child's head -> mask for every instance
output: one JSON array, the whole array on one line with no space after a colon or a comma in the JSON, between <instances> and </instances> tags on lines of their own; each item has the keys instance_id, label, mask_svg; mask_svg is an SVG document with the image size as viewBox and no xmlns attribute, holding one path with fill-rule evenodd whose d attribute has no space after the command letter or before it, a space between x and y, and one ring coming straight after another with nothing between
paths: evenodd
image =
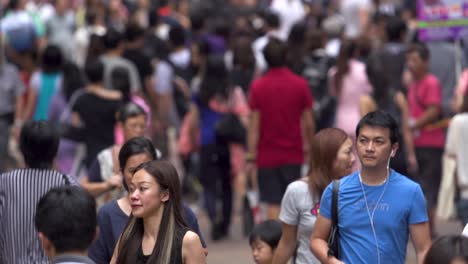
<instances>
[{"instance_id":1,"label":"child's head","mask_svg":"<svg viewBox=\"0 0 468 264\"><path fill-rule=\"evenodd\" d=\"M423 264L434 264L438 263L457 264L468 264L468 238L461 236L455 235L450 236L444 236L434 241L431 247L427 253Z\"/></svg>"},{"instance_id":2,"label":"child's head","mask_svg":"<svg viewBox=\"0 0 468 264\"><path fill-rule=\"evenodd\" d=\"M274 252L280 240L282 232L282 228L280 223L275 220L267 220L255 226L250 235L249 241L254 259L255 263L260 264L267 264L272 263Z\"/></svg>"}]
</instances>

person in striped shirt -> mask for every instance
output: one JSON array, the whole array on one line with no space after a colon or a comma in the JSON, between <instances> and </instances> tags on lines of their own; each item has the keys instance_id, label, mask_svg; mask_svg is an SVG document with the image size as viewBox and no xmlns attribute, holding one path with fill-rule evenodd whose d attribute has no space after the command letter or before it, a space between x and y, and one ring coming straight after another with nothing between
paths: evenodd
<instances>
[{"instance_id":1,"label":"person in striped shirt","mask_svg":"<svg viewBox=\"0 0 468 264\"><path fill-rule=\"evenodd\" d=\"M19 144L27 168L18 169L0 175L0 263L13 263L17 264L30 263L48 263L47 257L42 250L33 221L39 199L52 188L65 185L79 185L76 180L53 169L54 160L57 152L59 141L59 133L52 124L46 121L30 121L25 123L20 133Z\"/></svg>"}]
</instances>

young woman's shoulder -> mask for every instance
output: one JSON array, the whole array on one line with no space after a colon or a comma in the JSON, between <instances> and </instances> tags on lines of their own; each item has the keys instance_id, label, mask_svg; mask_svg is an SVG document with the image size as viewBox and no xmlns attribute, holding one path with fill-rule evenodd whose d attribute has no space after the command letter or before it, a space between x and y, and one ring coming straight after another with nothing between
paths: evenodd
<instances>
[{"instance_id":1,"label":"young woman's shoulder","mask_svg":"<svg viewBox=\"0 0 468 264\"><path fill-rule=\"evenodd\" d=\"M196 245L197 243L201 243L199 236L194 232L189 230L187 230L183 238L183 246L191 246L195 244Z\"/></svg>"},{"instance_id":2,"label":"young woman's shoulder","mask_svg":"<svg viewBox=\"0 0 468 264\"><path fill-rule=\"evenodd\" d=\"M206 258L200 239L198 235L192 231L187 231L184 236L183 239L182 247L183 263L187 264L190 263L195 263L197 264L206 263Z\"/></svg>"}]
</instances>

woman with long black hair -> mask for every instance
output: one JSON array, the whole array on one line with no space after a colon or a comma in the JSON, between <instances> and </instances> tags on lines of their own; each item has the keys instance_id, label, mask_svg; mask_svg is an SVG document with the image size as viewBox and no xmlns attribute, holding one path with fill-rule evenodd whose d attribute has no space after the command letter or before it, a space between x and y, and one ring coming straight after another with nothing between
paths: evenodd
<instances>
[{"instance_id":1,"label":"woman with long black hair","mask_svg":"<svg viewBox=\"0 0 468 264\"><path fill-rule=\"evenodd\" d=\"M142 164L136 168L129 185L129 195L131 203L132 214L117 244L111 263L156 263L167 264L171 263L184 264L195 263L199 264L206 263L206 259L199 236L188 229L182 214L182 198L179 178L174 167L168 161L151 161Z\"/></svg>"}]
</instances>

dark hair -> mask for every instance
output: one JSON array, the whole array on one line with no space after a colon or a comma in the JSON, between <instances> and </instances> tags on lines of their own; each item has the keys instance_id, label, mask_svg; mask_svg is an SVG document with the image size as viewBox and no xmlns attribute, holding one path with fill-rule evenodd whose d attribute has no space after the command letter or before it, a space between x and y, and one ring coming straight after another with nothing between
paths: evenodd
<instances>
[{"instance_id":1,"label":"dark hair","mask_svg":"<svg viewBox=\"0 0 468 264\"><path fill-rule=\"evenodd\" d=\"M132 102L129 102L119 108L117 116L117 120L120 122L124 123L130 118L136 117L141 115L145 115L147 118L147 114L143 108L137 104Z\"/></svg>"},{"instance_id":2,"label":"dark hair","mask_svg":"<svg viewBox=\"0 0 468 264\"><path fill-rule=\"evenodd\" d=\"M23 155L26 164L30 167L43 169L52 167L53 161L57 153L59 142L59 135L58 131L54 125L47 121L42 120L40 121L29 121L24 124L20 132L19 147Z\"/></svg>"},{"instance_id":3,"label":"dark hair","mask_svg":"<svg viewBox=\"0 0 468 264\"><path fill-rule=\"evenodd\" d=\"M356 137L358 139L361 128L365 126L378 127L388 128L390 133L390 138L391 144L398 143L399 141L399 129L397 121L393 118L391 114L381 110L376 110L378 111L371 112L365 115L359 122L356 129Z\"/></svg>"},{"instance_id":4,"label":"dark hair","mask_svg":"<svg viewBox=\"0 0 468 264\"><path fill-rule=\"evenodd\" d=\"M305 55L305 48L306 24L302 22L299 22L292 27L288 38L288 42L287 47L288 47L287 58L287 64L290 69L294 72L299 74L302 73L303 64L302 61Z\"/></svg>"},{"instance_id":5,"label":"dark hair","mask_svg":"<svg viewBox=\"0 0 468 264\"><path fill-rule=\"evenodd\" d=\"M48 45L44 50L41 57L41 61L42 71L48 73L54 73L59 72L63 63L63 57L61 49L58 46L54 45Z\"/></svg>"},{"instance_id":6,"label":"dark hair","mask_svg":"<svg viewBox=\"0 0 468 264\"><path fill-rule=\"evenodd\" d=\"M430 52L427 46L423 43L415 43L410 46L407 51L407 54L416 53L417 53L422 60L426 62L428 62L430 58Z\"/></svg>"},{"instance_id":7,"label":"dark hair","mask_svg":"<svg viewBox=\"0 0 468 264\"><path fill-rule=\"evenodd\" d=\"M112 28L108 28L104 36L103 37L103 41L104 47L108 50L116 49L122 43L123 39L124 38L122 33L115 29L111 27Z\"/></svg>"},{"instance_id":8,"label":"dark hair","mask_svg":"<svg viewBox=\"0 0 468 264\"><path fill-rule=\"evenodd\" d=\"M468 238L459 235L442 236L434 242L431 247L427 253L425 257L424 264L429 264L452 263L456 259L460 259L465 261L465 263L468 263Z\"/></svg>"},{"instance_id":9,"label":"dark hair","mask_svg":"<svg viewBox=\"0 0 468 264\"><path fill-rule=\"evenodd\" d=\"M250 38L244 37L239 37L234 40L233 51L233 64L234 66L238 66L243 69L250 69L248 70L255 68L255 57L252 48L252 42Z\"/></svg>"},{"instance_id":10,"label":"dark hair","mask_svg":"<svg viewBox=\"0 0 468 264\"><path fill-rule=\"evenodd\" d=\"M125 34L126 40L132 42L137 40L140 38L144 37L145 32L144 30L139 24L135 23L129 23L126 28L125 30Z\"/></svg>"},{"instance_id":11,"label":"dark hair","mask_svg":"<svg viewBox=\"0 0 468 264\"><path fill-rule=\"evenodd\" d=\"M324 47L325 36L324 32L318 29L314 29L316 30L309 30L306 34L305 43L306 41L306 50L309 54L314 52L316 50L320 49Z\"/></svg>"},{"instance_id":12,"label":"dark hair","mask_svg":"<svg viewBox=\"0 0 468 264\"><path fill-rule=\"evenodd\" d=\"M169 31L169 41L173 48L176 47L184 46L185 44L186 38L186 34L185 30L182 26L176 25L173 26L172 25Z\"/></svg>"},{"instance_id":13,"label":"dark hair","mask_svg":"<svg viewBox=\"0 0 468 264\"><path fill-rule=\"evenodd\" d=\"M221 95L222 97L227 99L229 95L229 80L228 71L226 67L225 62L223 57L219 55L209 55L206 61L203 75L200 86L200 100L203 105L208 106L210 100L216 95Z\"/></svg>"},{"instance_id":14,"label":"dark hair","mask_svg":"<svg viewBox=\"0 0 468 264\"><path fill-rule=\"evenodd\" d=\"M160 20L160 18L157 9L151 7L148 13L148 21L149 27L153 28L153 27L157 26Z\"/></svg>"},{"instance_id":15,"label":"dark hair","mask_svg":"<svg viewBox=\"0 0 468 264\"><path fill-rule=\"evenodd\" d=\"M386 22L385 29L387 37L387 40L391 42L398 42L400 41L407 30L407 26L404 20L397 16L393 16L388 18Z\"/></svg>"},{"instance_id":16,"label":"dark hair","mask_svg":"<svg viewBox=\"0 0 468 264\"><path fill-rule=\"evenodd\" d=\"M267 220L259 224L254 227L249 237L249 243L252 247L253 242L258 239L261 240L270 246L272 250L275 250L277 247L281 238L282 232L282 228L281 223L276 220Z\"/></svg>"},{"instance_id":17,"label":"dark hair","mask_svg":"<svg viewBox=\"0 0 468 264\"><path fill-rule=\"evenodd\" d=\"M123 175L125 168L126 164L129 158L135 155L146 153L150 156L153 161L158 159L155 147L150 140L145 137L138 137L127 140L122 146L118 155L119 166ZM126 183L125 178L123 181L123 185L126 190L128 190L128 187Z\"/></svg>"},{"instance_id":18,"label":"dark hair","mask_svg":"<svg viewBox=\"0 0 468 264\"><path fill-rule=\"evenodd\" d=\"M344 40L341 45L339 54L337 59L336 66L336 71L335 75L333 79L337 95L340 95L342 87L343 80L346 74L349 72L350 68L349 63L350 65L350 60L356 56L357 46L355 41L351 40Z\"/></svg>"},{"instance_id":19,"label":"dark hair","mask_svg":"<svg viewBox=\"0 0 468 264\"><path fill-rule=\"evenodd\" d=\"M61 87L66 100L68 102L75 91L85 86L85 79L83 73L79 67L75 64L72 62L69 61L65 62L62 68L62 85Z\"/></svg>"},{"instance_id":20,"label":"dark hair","mask_svg":"<svg viewBox=\"0 0 468 264\"><path fill-rule=\"evenodd\" d=\"M120 66L118 66L113 69L111 73L111 79L112 87L116 90L121 92L122 94L122 100L125 104L125 102L129 102L131 99L131 90L130 75L128 69L124 67Z\"/></svg>"},{"instance_id":21,"label":"dark hair","mask_svg":"<svg viewBox=\"0 0 468 264\"><path fill-rule=\"evenodd\" d=\"M279 16L275 13L271 11L267 11L266 13L265 11L264 17L265 25L271 28L279 28L280 24L280 20Z\"/></svg>"},{"instance_id":22,"label":"dark hair","mask_svg":"<svg viewBox=\"0 0 468 264\"><path fill-rule=\"evenodd\" d=\"M161 188L169 193L169 200L165 202L156 242L151 255L148 260L148 263L161 263L166 264L170 263L172 250L177 244L176 230L187 226L182 214L182 196L178 173L172 164L166 161L151 161L142 164L137 168L136 172L143 170L154 178ZM136 263L144 231L143 219L131 216L121 236L118 251L117 263Z\"/></svg>"},{"instance_id":23,"label":"dark hair","mask_svg":"<svg viewBox=\"0 0 468 264\"><path fill-rule=\"evenodd\" d=\"M263 54L267 63L270 69L271 68L280 67L285 66L286 62L287 51L287 47L285 43L282 41L276 38L272 37L270 37L266 46L263 51Z\"/></svg>"},{"instance_id":24,"label":"dark hair","mask_svg":"<svg viewBox=\"0 0 468 264\"><path fill-rule=\"evenodd\" d=\"M97 221L96 216L96 206L95 199L88 193L79 187L65 186L50 189L40 200L37 207L34 221L37 231L43 233L45 237L50 240L58 254L77 250L84 251L89 247L93 240L96 234Z\"/></svg>"},{"instance_id":25,"label":"dark hair","mask_svg":"<svg viewBox=\"0 0 468 264\"><path fill-rule=\"evenodd\" d=\"M103 36L100 35L95 33L90 34L89 43L87 50L86 56L85 65L91 62L96 60L104 53L105 49L103 41Z\"/></svg>"},{"instance_id":26,"label":"dark hair","mask_svg":"<svg viewBox=\"0 0 468 264\"><path fill-rule=\"evenodd\" d=\"M339 150L342 145L349 137L343 130L336 128L324 128L314 135L310 148L311 148L310 163L309 161L310 170L308 176L308 181L313 200L320 199L325 189L332 180L337 179L346 175L336 175L337 172L333 170L335 161Z\"/></svg>"},{"instance_id":27,"label":"dark hair","mask_svg":"<svg viewBox=\"0 0 468 264\"><path fill-rule=\"evenodd\" d=\"M195 12L191 14L190 18L191 24L191 28L193 32L196 32L202 30L205 26L205 18L201 11L197 12Z\"/></svg>"},{"instance_id":28,"label":"dark hair","mask_svg":"<svg viewBox=\"0 0 468 264\"><path fill-rule=\"evenodd\" d=\"M94 84L102 82L104 77L104 64L98 59L93 61L86 64L85 67L85 71L86 77L88 81L89 82Z\"/></svg>"},{"instance_id":29,"label":"dark hair","mask_svg":"<svg viewBox=\"0 0 468 264\"><path fill-rule=\"evenodd\" d=\"M377 54L373 54L367 59L366 64L366 72L368 79L370 83L373 88L373 92L374 96L373 97L376 102L378 106L387 107L391 104L393 104L393 98L390 98L390 92L392 87L389 87L390 85L388 72L386 71L381 57Z\"/></svg>"},{"instance_id":30,"label":"dark hair","mask_svg":"<svg viewBox=\"0 0 468 264\"><path fill-rule=\"evenodd\" d=\"M85 21L86 25L92 25L96 24L98 16L98 13L94 10L90 9L86 9L85 17Z\"/></svg>"}]
</instances>

